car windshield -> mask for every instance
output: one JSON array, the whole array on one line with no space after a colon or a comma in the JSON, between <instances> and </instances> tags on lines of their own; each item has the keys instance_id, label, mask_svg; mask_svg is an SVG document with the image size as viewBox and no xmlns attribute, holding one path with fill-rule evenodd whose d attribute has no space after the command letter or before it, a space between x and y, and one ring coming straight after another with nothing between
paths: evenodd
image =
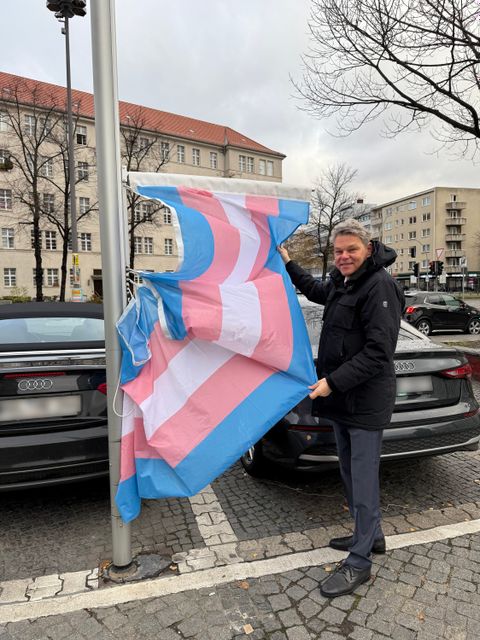
<instances>
[{"instance_id":1,"label":"car windshield","mask_svg":"<svg viewBox=\"0 0 480 640\"><path fill-rule=\"evenodd\" d=\"M103 319L97 318L67 317L47 317L12 318L0 319L0 344L20 344L54 343L65 342L70 343L90 341L104 341L104 324Z\"/></svg>"}]
</instances>

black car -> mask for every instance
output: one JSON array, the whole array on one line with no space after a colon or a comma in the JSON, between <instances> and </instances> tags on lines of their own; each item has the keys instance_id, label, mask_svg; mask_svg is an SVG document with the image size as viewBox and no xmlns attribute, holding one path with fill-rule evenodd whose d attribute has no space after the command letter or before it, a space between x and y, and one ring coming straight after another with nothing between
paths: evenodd
<instances>
[{"instance_id":1,"label":"black car","mask_svg":"<svg viewBox=\"0 0 480 640\"><path fill-rule=\"evenodd\" d=\"M406 305L403 318L425 335L429 335L432 331L459 330L475 335L480 335L480 311L448 293L436 292L407 292L405 295Z\"/></svg>"},{"instance_id":2,"label":"black car","mask_svg":"<svg viewBox=\"0 0 480 640\"><path fill-rule=\"evenodd\" d=\"M381 460L435 455L457 451L473 451L478 449L480 437L480 410L473 393L471 382L471 367L465 356L455 349L436 344L402 320L395 356L395 367L397 378L397 393L395 407L390 426L384 430ZM329 420L312 416L312 404L308 396L295 407L240 459L245 470L252 475L262 475L273 462L293 469L310 471L337 465L338 460L332 424ZM321 322L322 307L314 304L299 296L309 332L312 349L316 349Z\"/></svg>"},{"instance_id":3,"label":"black car","mask_svg":"<svg viewBox=\"0 0 480 640\"><path fill-rule=\"evenodd\" d=\"M26 303L0 305L0 490L47 485L108 475L107 415L103 312L102 305L86 303Z\"/></svg>"}]
</instances>

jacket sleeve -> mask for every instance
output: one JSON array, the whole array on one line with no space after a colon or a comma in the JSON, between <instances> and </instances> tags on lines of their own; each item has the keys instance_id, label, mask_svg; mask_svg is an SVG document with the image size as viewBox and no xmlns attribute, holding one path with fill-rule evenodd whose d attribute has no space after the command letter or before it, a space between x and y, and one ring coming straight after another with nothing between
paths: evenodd
<instances>
[{"instance_id":1,"label":"jacket sleeve","mask_svg":"<svg viewBox=\"0 0 480 640\"><path fill-rule=\"evenodd\" d=\"M332 373L327 376L327 381L332 389L343 393L373 377L380 373L383 367L391 361L392 363L398 337L401 315L403 304L402 297L395 282L389 278L383 278L371 286L361 307L360 316L365 335L365 342L363 348L352 358L340 366Z\"/></svg>"},{"instance_id":2,"label":"jacket sleeve","mask_svg":"<svg viewBox=\"0 0 480 640\"><path fill-rule=\"evenodd\" d=\"M301 293L305 295L310 301L320 304L325 304L328 294L330 288L329 285L315 278L293 261L289 261L286 265L286 269L289 274L293 284L299 289Z\"/></svg>"}]
</instances>

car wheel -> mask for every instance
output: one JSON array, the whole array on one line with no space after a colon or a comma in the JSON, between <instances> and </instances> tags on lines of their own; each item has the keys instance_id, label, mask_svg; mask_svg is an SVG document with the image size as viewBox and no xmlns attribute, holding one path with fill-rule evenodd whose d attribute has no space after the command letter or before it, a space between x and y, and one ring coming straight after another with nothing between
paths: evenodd
<instances>
[{"instance_id":1,"label":"car wheel","mask_svg":"<svg viewBox=\"0 0 480 640\"><path fill-rule=\"evenodd\" d=\"M422 319L416 323L416 327L418 331L427 336L431 333L431 325L429 321L425 319Z\"/></svg>"},{"instance_id":2,"label":"car wheel","mask_svg":"<svg viewBox=\"0 0 480 640\"><path fill-rule=\"evenodd\" d=\"M261 442L258 442L249 448L241 458L240 460L243 467L248 474L254 477L261 477L267 472L267 462L263 454Z\"/></svg>"},{"instance_id":3,"label":"car wheel","mask_svg":"<svg viewBox=\"0 0 480 640\"><path fill-rule=\"evenodd\" d=\"M468 333L472 335L480 335L480 318L473 318L469 323L467 327Z\"/></svg>"}]
</instances>

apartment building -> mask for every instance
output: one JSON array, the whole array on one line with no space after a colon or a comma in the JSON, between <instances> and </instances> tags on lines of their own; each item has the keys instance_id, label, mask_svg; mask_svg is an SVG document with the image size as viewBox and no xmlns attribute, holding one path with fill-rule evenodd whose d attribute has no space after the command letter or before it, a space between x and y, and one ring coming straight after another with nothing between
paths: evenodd
<instances>
[{"instance_id":1,"label":"apartment building","mask_svg":"<svg viewBox=\"0 0 480 640\"><path fill-rule=\"evenodd\" d=\"M427 190L400 198L373 208L370 219L372 235L395 249L398 255L396 263L390 268L391 274L406 286L410 286L410 278L413 274L414 264L419 263L419 286L426 288L428 281L432 279L427 277L430 261L439 260L443 262L443 278L437 278L436 284L450 291L462 290L462 282L467 289L480 291L480 189L472 188L434 187Z\"/></svg>"},{"instance_id":2,"label":"apartment building","mask_svg":"<svg viewBox=\"0 0 480 640\"><path fill-rule=\"evenodd\" d=\"M42 248L43 292L46 299L58 297L68 201L65 195L65 163L67 155L65 146L66 88L4 73L0 73L0 298L15 292L35 297L35 246ZM228 127L125 102L119 102L122 162L131 170L192 174L282 182L283 155ZM95 158L95 128L93 94L73 90L72 95L75 129L76 203L81 287L87 298L102 293L101 253ZM177 252L171 212L136 197L126 214L135 226L132 241L136 270L175 270ZM38 219L36 236L32 222L35 214Z\"/></svg>"}]
</instances>

